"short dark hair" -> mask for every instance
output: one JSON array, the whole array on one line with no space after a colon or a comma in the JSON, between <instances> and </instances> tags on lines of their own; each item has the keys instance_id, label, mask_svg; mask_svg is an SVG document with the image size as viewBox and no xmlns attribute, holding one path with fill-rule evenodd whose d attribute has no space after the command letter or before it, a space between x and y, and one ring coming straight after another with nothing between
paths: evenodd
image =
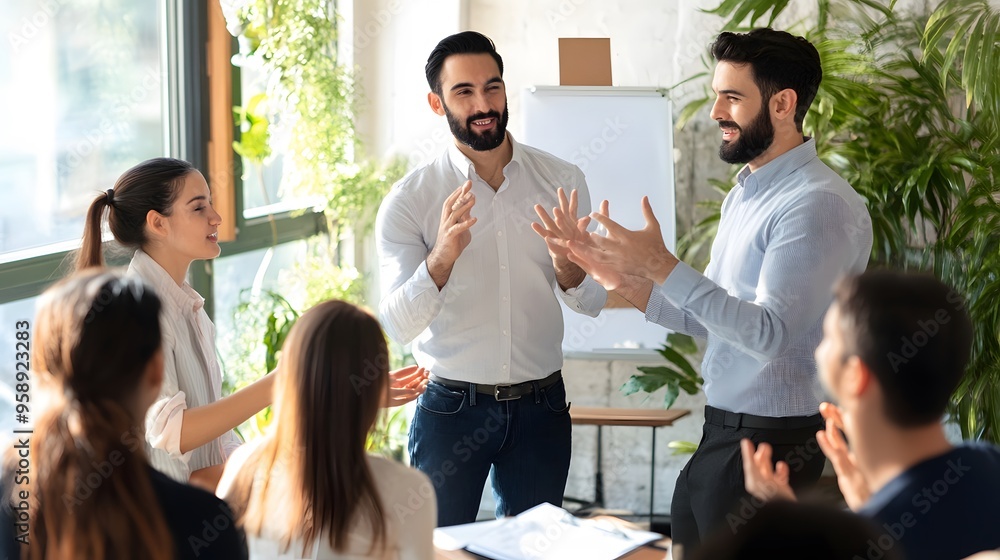
<instances>
[{"instance_id":1,"label":"short dark hair","mask_svg":"<svg viewBox=\"0 0 1000 560\"><path fill-rule=\"evenodd\" d=\"M880 532L870 521L854 513L823 505L778 500L765 504L748 519L742 520L743 526L737 523L717 529L692 555L692 560L755 560L759 558L778 560L809 558L813 560L846 560L865 556L872 543L879 538ZM898 560L898 546L883 551L882 560Z\"/></svg>"},{"instance_id":2,"label":"short dark hair","mask_svg":"<svg viewBox=\"0 0 1000 560\"><path fill-rule=\"evenodd\" d=\"M501 77L503 76L503 64L501 56L497 52L494 44L491 39L475 31L465 31L447 37L439 42L429 55L425 68L425 72L428 84L433 92L440 95L441 89L440 74L445 61L449 56L459 54L488 54L496 61Z\"/></svg>"},{"instance_id":3,"label":"short dark hair","mask_svg":"<svg viewBox=\"0 0 1000 560\"><path fill-rule=\"evenodd\" d=\"M882 269L844 278L835 288L835 303L840 314L840 327L845 343L845 355L857 355L872 372L882 387L887 417L900 427L914 427L940 421L952 394L962 377L970 357L973 333L972 325L963 297L930 274L907 273Z\"/></svg>"},{"instance_id":4,"label":"short dark hair","mask_svg":"<svg viewBox=\"0 0 1000 560\"><path fill-rule=\"evenodd\" d=\"M768 28L759 28L746 33L722 32L711 46L712 55L718 61L750 65L754 81L761 92L765 103L776 93L784 89L792 89L798 94L794 120L801 132L803 119L816 95L822 79L822 68L818 50L804 37L797 37L783 31L778 31Z\"/></svg>"}]
</instances>

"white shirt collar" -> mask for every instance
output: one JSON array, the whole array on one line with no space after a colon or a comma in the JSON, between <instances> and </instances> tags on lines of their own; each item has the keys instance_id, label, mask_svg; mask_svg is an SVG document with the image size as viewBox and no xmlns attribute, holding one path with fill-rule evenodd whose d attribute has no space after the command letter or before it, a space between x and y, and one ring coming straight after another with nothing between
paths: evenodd
<instances>
[{"instance_id":1,"label":"white shirt collar","mask_svg":"<svg viewBox=\"0 0 1000 560\"><path fill-rule=\"evenodd\" d=\"M448 146L448 155L451 162L463 177L468 180L474 172L474 164L458 147L454 141ZM511 144L512 148L512 154L511 161L504 166L505 173L512 164L516 164L521 167L524 156L524 152L521 146L514 138L508 130L507 137Z\"/></svg>"},{"instance_id":2,"label":"white shirt collar","mask_svg":"<svg viewBox=\"0 0 1000 560\"><path fill-rule=\"evenodd\" d=\"M155 291L161 299L167 299L182 309L189 309L195 313L204 306L204 298L193 289L186 281L179 286L165 269L142 250L138 249L132 259L129 269L134 269Z\"/></svg>"}]
</instances>

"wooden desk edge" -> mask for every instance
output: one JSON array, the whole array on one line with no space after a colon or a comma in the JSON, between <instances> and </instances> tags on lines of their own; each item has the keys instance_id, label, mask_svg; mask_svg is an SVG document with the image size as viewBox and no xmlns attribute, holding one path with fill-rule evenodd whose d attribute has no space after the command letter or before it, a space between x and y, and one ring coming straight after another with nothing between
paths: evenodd
<instances>
[{"instance_id":1,"label":"wooden desk edge","mask_svg":"<svg viewBox=\"0 0 1000 560\"><path fill-rule=\"evenodd\" d=\"M571 407L570 412L572 423L579 425L643 426L652 427L669 426L679 419L692 413L690 409L667 409L663 410L649 409L637 409L586 407Z\"/></svg>"}]
</instances>

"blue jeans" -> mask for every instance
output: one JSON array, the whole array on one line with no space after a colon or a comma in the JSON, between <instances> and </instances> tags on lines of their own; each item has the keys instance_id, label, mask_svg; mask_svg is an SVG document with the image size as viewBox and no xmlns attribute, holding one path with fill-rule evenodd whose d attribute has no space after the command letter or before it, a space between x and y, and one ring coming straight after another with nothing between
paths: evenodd
<instances>
[{"instance_id":1,"label":"blue jeans","mask_svg":"<svg viewBox=\"0 0 1000 560\"><path fill-rule=\"evenodd\" d=\"M430 478L436 492L439 527L472 522L476 519L485 480L492 470L492 486L498 517L516 515L543 502L561 505L567 479L571 452L571 422L563 380L518 399L498 402L493 396L478 394L467 389L456 390L432 381L417 402L416 412L410 427L409 450L412 464Z\"/></svg>"}]
</instances>

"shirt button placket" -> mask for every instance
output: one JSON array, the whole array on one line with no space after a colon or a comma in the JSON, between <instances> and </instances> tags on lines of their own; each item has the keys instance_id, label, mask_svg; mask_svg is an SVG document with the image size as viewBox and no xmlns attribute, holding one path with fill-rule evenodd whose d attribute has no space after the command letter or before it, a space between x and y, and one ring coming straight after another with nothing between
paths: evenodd
<instances>
[{"instance_id":1,"label":"shirt button placket","mask_svg":"<svg viewBox=\"0 0 1000 560\"><path fill-rule=\"evenodd\" d=\"M500 307L499 325L501 333L500 341L500 376L503 382L510 382L510 357L512 353L511 328L510 296L511 292L510 275L508 265L510 252L506 232L507 223L504 206L499 193L493 200L493 208L499 270L498 284L502 303Z\"/></svg>"}]
</instances>

